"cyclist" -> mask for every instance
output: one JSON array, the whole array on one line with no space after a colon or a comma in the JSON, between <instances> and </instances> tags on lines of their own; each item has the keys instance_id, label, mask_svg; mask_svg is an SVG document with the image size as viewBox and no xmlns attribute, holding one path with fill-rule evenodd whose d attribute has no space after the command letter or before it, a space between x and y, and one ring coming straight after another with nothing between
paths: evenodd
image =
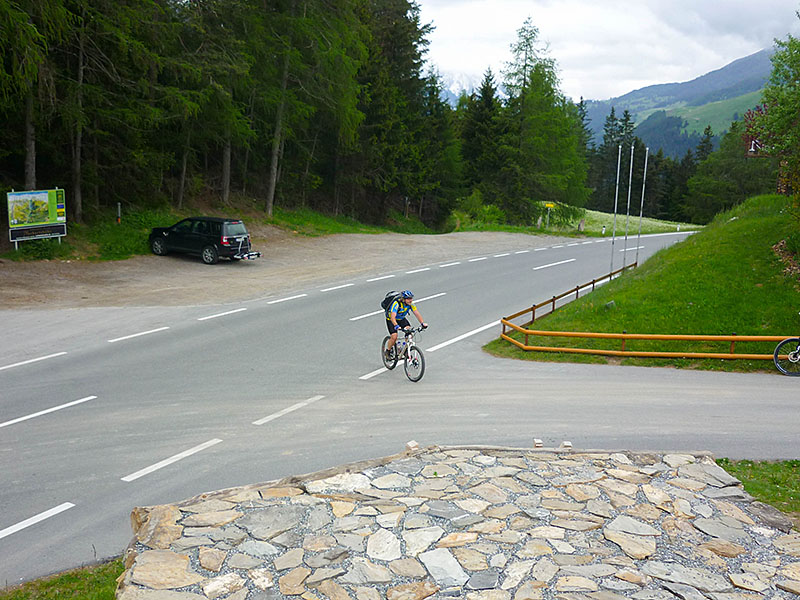
<instances>
[{"instance_id":1,"label":"cyclist","mask_svg":"<svg viewBox=\"0 0 800 600\"><path fill-rule=\"evenodd\" d=\"M419 321L423 329L426 329L428 325L424 322L421 315L412 302L414 296L412 292L408 290L403 290L397 299L393 301L386 313L387 328L391 337L386 347L386 354L387 358L391 356L391 352L397 340L398 332L401 329L409 328L410 324L406 317L411 311Z\"/></svg>"}]
</instances>

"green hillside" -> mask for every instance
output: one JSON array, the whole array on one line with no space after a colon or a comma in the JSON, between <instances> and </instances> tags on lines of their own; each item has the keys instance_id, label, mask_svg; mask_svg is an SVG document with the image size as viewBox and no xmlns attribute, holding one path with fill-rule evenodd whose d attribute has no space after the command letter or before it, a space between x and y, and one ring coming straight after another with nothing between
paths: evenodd
<instances>
[{"instance_id":1,"label":"green hillside","mask_svg":"<svg viewBox=\"0 0 800 600\"><path fill-rule=\"evenodd\" d=\"M741 119L746 112L760 103L761 91L755 91L744 95L699 106L687 106L668 110L667 114L671 116L679 116L687 121L686 132L702 134L706 126L710 125L716 136L729 129L732 121Z\"/></svg>"},{"instance_id":2,"label":"green hillside","mask_svg":"<svg viewBox=\"0 0 800 600\"><path fill-rule=\"evenodd\" d=\"M661 251L640 267L536 322L536 330L678 334L790 335L797 332L800 300L797 279L783 274L783 266L771 247L797 228L789 213L788 198L776 195L754 197L728 212L718 215L710 225L681 243ZM730 360L643 359L625 358L623 364L660 365L721 370L774 370L771 361ZM577 362L606 362L605 357L520 351L506 341L497 340L486 346L489 351L499 355L532 360L551 360ZM659 351L727 352L727 343L709 343L628 341L627 350ZM575 338L573 347L620 349L619 340L589 340ZM775 342L753 343L738 342L737 352L772 354ZM570 340L531 336L529 344L546 346L569 345Z\"/></svg>"}]
</instances>

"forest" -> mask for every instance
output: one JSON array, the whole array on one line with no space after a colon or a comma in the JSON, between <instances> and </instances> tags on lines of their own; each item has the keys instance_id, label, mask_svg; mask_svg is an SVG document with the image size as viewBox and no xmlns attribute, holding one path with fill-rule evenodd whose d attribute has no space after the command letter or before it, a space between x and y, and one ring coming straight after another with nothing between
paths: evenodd
<instances>
[{"instance_id":1,"label":"forest","mask_svg":"<svg viewBox=\"0 0 800 600\"><path fill-rule=\"evenodd\" d=\"M170 206L179 209L198 199L211 198L227 207L252 202L269 218L275 207L305 207L370 223L385 223L393 214L414 215L434 230L442 230L454 208L487 222L532 225L543 213L545 203L556 203L565 219L586 208L612 211L619 156L622 186L641 190L645 150L628 113L607 115L601 144L592 143L583 101L574 103L560 91L557 64L530 18L521 24L503 73L486 72L479 90L462 96L454 108L442 99L440 77L425 57L432 24L421 23L418 4L403 0L0 0L0 113L0 185L2 191L65 188L70 221L86 222L116 206L147 208ZM701 223L753 193L775 190L776 156L748 158L745 126L734 123L715 152L711 128L679 162L650 147L644 210L645 216ZM630 147L634 148L633 178L628 182ZM501 100L496 91L500 82L509 95Z\"/></svg>"}]
</instances>

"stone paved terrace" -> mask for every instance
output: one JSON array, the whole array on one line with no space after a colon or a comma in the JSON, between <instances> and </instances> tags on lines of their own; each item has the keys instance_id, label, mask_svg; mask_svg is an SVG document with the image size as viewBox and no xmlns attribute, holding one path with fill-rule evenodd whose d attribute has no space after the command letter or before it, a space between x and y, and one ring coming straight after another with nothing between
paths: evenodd
<instances>
[{"instance_id":1,"label":"stone paved terrace","mask_svg":"<svg viewBox=\"0 0 800 600\"><path fill-rule=\"evenodd\" d=\"M119 579L118 600L264 600L282 598L345 600L464 598L472 600L798 600L800 596L800 536L783 513L751 499L738 481L716 465L710 455L464 447L416 448L412 442L405 453L294 478L205 494L177 504L135 509L132 514L134 538L125 555L126 571Z\"/></svg>"}]
</instances>

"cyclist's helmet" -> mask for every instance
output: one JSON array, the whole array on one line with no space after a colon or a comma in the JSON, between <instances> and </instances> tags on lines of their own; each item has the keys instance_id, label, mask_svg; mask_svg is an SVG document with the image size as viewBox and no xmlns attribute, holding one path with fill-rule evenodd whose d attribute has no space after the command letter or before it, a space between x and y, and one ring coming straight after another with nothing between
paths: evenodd
<instances>
[{"instance_id":1,"label":"cyclist's helmet","mask_svg":"<svg viewBox=\"0 0 800 600\"><path fill-rule=\"evenodd\" d=\"M415 296L414 295L410 290L406 290L402 291L401 296L404 299L411 299Z\"/></svg>"}]
</instances>

